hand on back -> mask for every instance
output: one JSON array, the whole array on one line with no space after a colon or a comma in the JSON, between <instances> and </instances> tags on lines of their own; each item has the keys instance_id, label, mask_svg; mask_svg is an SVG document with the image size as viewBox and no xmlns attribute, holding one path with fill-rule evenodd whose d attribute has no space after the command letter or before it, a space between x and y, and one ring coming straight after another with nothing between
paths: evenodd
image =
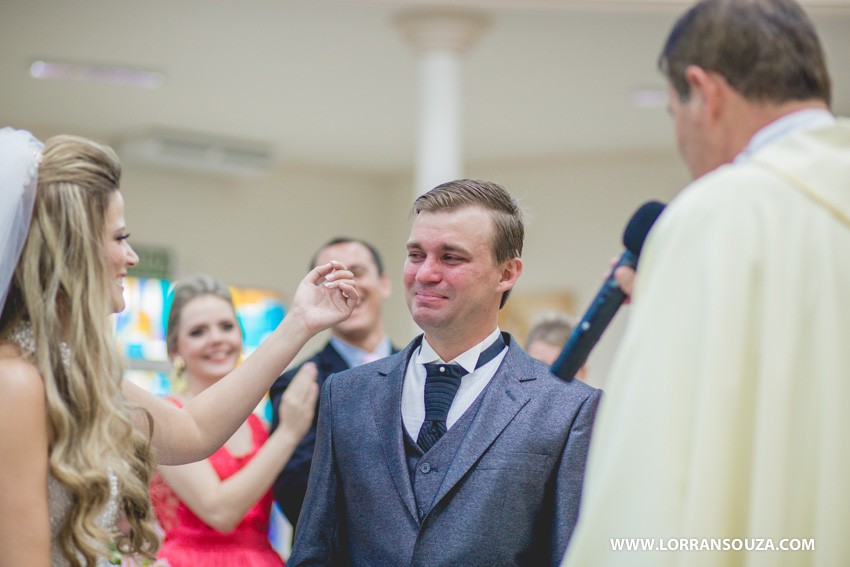
<instances>
[{"instance_id":1,"label":"hand on back","mask_svg":"<svg viewBox=\"0 0 850 567\"><path fill-rule=\"evenodd\" d=\"M309 362L303 365L293 378L283 394L279 408L280 427L293 433L300 439L309 429L312 423L315 411L319 388L317 382L318 372L315 363Z\"/></svg>"}]
</instances>

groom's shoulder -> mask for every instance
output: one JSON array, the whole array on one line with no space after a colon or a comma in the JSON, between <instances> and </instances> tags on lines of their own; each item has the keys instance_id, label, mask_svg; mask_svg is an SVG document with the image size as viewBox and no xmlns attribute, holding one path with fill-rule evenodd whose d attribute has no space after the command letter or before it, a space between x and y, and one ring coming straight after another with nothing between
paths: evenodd
<instances>
[{"instance_id":1,"label":"groom's shoulder","mask_svg":"<svg viewBox=\"0 0 850 567\"><path fill-rule=\"evenodd\" d=\"M332 378L336 386L343 385L347 387L353 387L360 386L367 387L376 382L382 380L386 380L388 376L400 373L403 376L407 350L405 350L357 367L352 368L333 374Z\"/></svg>"}]
</instances>

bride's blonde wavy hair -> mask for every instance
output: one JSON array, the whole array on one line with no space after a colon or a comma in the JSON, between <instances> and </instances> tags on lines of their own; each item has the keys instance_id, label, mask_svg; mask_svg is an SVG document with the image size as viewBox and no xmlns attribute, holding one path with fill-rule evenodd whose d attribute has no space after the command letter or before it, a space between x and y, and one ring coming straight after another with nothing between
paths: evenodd
<instances>
[{"instance_id":1,"label":"bride's blonde wavy hair","mask_svg":"<svg viewBox=\"0 0 850 567\"><path fill-rule=\"evenodd\" d=\"M110 200L118 189L121 169L113 149L82 138L58 135L47 140L38 173L36 197L29 232L0 321L0 332L4 333L23 320L31 324L35 340L34 362L44 379L49 430L49 470L70 493L73 503L56 543L72 566L94 565L97 557L104 557L113 543L123 552L152 558L158 547L158 539L150 523L150 502L148 487L154 464L150 442L153 424L149 413L125 399L121 387L123 364L116 348L111 316L110 291L106 267L106 213ZM119 479L119 509L126 517L131 528L126 536L108 532L97 523L110 498L110 469ZM131 412L144 412L149 431L142 433L132 425ZM70 347L71 364L63 364L61 342Z\"/></svg>"}]
</instances>

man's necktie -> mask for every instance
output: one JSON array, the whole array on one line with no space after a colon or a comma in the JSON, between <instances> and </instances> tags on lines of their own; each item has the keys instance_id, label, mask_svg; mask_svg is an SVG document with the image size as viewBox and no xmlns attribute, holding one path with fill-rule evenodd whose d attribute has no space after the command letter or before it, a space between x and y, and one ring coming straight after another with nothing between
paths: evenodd
<instances>
[{"instance_id":1,"label":"man's necktie","mask_svg":"<svg viewBox=\"0 0 850 567\"><path fill-rule=\"evenodd\" d=\"M425 419L418 434L417 443L425 453L445 434L447 429L446 420L453 401L461 382L461 378L468 373L463 367L457 364L435 363L423 364L426 370L425 396ZM476 365L476 369L491 361L506 347L501 335L496 341L480 354Z\"/></svg>"},{"instance_id":2,"label":"man's necktie","mask_svg":"<svg viewBox=\"0 0 850 567\"><path fill-rule=\"evenodd\" d=\"M460 365L433 363L424 365L426 370L425 397L425 420L422 425L418 436L417 443L426 453L446 431L446 419L453 400L460 385L461 378L468 373Z\"/></svg>"}]
</instances>

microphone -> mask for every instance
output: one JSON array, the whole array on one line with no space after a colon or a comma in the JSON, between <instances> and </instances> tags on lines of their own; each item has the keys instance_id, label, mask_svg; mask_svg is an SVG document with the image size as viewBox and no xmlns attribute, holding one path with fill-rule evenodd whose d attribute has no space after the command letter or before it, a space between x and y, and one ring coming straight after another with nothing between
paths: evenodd
<instances>
[{"instance_id":1,"label":"microphone","mask_svg":"<svg viewBox=\"0 0 850 567\"><path fill-rule=\"evenodd\" d=\"M585 363L591 351L625 299L626 295L620 288L614 277L614 271L621 266L627 266L636 269L640 254L645 240L652 226L666 205L657 201L649 201L638 208L629 221L624 231L622 240L626 249L612 269L598 293L571 335L560 354L551 367L551 371L564 380L572 380Z\"/></svg>"}]
</instances>

